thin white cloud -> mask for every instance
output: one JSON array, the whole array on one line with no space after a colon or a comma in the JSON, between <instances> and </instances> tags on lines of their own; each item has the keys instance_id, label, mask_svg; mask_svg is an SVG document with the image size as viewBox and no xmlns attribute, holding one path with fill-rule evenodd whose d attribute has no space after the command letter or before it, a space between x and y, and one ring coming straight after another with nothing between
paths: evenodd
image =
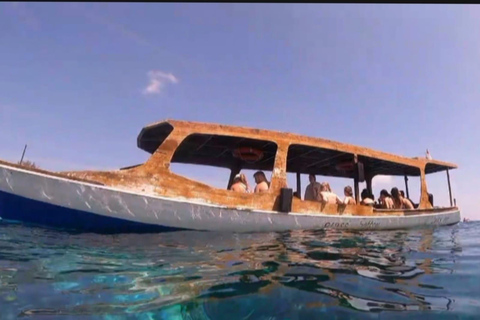
<instances>
[{"instance_id":1,"label":"thin white cloud","mask_svg":"<svg viewBox=\"0 0 480 320\"><path fill-rule=\"evenodd\" d=\"M143 91L144 94L157 94L161 93L166 84L175 84L180 81L172 74L157 70L148 71L149 83L148 85Z\"/></svg>"}]
</instances>

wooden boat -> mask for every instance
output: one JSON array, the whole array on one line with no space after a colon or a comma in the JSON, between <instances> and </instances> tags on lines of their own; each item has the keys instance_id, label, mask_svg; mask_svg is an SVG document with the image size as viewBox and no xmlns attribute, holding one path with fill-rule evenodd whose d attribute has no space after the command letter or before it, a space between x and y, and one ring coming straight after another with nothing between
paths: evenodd
<instances>
[{"instance_id":1,"label":"wooden boat","mask_svg":"<svg viewBox=\"0 0 480 320\"><path fill-rule=\"evenodd\" d=\"M137 138L138 147L152 155L145 163L112 171L83 171L53 172L28 168L4 161L0 161L0 217L6 220L14 220L62 228L104 232L166 231L187 229L244 232L280 231L298 229L400 229L455 224L460 221L460 210L453 202L450 191L450 207L433 207L429 200L425 175L436 172L445 171L456 168L454 164L423 158L409 158L328 140L280 132L214 124L167 120L144 127ZM365 181L368 189L372 191L372 179L377 175L406 176L421 177L421 194L418 205L414 210L394 209L387 210L361 205L326 204L318 201L306 201L292 196L292 190L287 185L287 172L297 174L297 193L301 191L300 174L314 174L323 176L351 178L355 189L355 198L359 204L359 182ZM225 189L216 188L171 172L170 163L200 164L231 169L231 173ZM243 169L271 171L270 189L263 193L241 193L228 190L234 178Z\"/></svg>"}]
</instances>

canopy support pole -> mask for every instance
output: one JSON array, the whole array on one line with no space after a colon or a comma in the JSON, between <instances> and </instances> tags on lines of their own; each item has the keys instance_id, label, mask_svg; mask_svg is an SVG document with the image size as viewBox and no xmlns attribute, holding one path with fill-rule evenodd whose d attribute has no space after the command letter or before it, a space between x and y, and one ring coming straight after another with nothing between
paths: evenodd
<instances>
[{"instance_id":1,"label":"canopy support pole","mask_svg":"<svg viewBox=\"0 0 480 320\"><path fill-rule=\"evenodd\" d=\"M449 192L450 206L453 206L452 196L451 187L450 178L449 171L448 169L446 170L447 174L448 186Z\"/></svg>"},{"instance_id":2,"label":"canopy support pole","mask_svg":"<svg viewBox=\"0 0 480 320\"><path fill-rule=\"evenodd\" d=\"M373 195L372 184L372 180L374 179L370 176L367 176L366 179L366 186L369 193Z\"/></svg>"},{"instance_id":3,"label":"canopy support pole","mask_svg":"<svg viewBox=\"0 0 480 320\"><path fill-rule=\"evenodd\" d=\"M422 166L422 168L420 168L420 174L421 190L420 201L418 207L418 209L428 209L433 208L433 204L430 202L428 190L425 175L425 170Z\"/></svg>"},{"instance_id":4,"label":"canopy support pole","mask_svg":"<svg viewBox=\"0 0 480 320\"><path fill-rule=\"evenodd\" d=\"M300 172L297 172L296 175L296 191L299 198L301 199L301 177Z\"/></svg>"},{"instance_id":5,"label":"canopy support pole","mask_svg":"<svg viewBox=\"0 0 480 320\"><path fill-rule=\"evenodd\" d=\"M406 191L405 189L407 199L410 199L409 193L408 182L408 178L406 174L404 177L405 183L405 187Z\"/></svg>"},{"instance_id":6,"label":"canopy support pole","mask_svg":"<svg viewBox=\"0 0 480 320\"><path fill-rule=\"evenodd\" d=\"M359 192L359 180L358 173L359 175L358 161L358 157L355 153L354 158L354 166L355 170L354 179L354 184L355 200L357 204L360 203Z\"/></svg>"}]
</instances>

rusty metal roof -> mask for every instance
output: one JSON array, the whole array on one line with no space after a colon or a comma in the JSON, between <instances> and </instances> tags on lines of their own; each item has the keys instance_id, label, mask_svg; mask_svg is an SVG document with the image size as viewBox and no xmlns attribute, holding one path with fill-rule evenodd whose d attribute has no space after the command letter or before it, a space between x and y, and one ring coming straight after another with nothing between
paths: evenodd
<instances>
[{"instance_id":1,"label":"rusty metal roof","mask_svg":"<svg viewBox=\"0 0 480 320\"><path fill-rule=\"evenodd\" d=\"M457 168L455 164L434 160L429 160L422 158L412 158L399 156L363 147L333 141L325 139L309 137L291 133L234 126L174 120L166 120L144 127L141 131L137 139L138 148L153 154L174 129L182 131L186 137L180 144L173 155L172 162L209 165L213 166L231 168L236 165L240 165L242 169L265 170L272 170L278 145L288 145L287 172L313 173L326 176L353 177L353 173L338 170L337 164L347 161L351 161L354 153L358 155L358 160L364 164L365 171L375 175L400 175L419 176L421 171L417 168L425 163L425 174ZM264 154L262 159L253 163L243 161L239 163L239 159L234 157L232 152L235 148L245 146L263 150Z\"/></svg>"}]
</instances>

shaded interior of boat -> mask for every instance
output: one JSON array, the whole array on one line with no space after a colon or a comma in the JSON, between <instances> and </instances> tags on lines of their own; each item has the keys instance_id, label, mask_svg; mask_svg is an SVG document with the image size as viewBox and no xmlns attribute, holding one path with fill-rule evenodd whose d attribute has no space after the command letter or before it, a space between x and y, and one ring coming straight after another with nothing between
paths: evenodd
<instances>
[{"instance_id":1,"label":"shaded interior of boat","mask_svg":"<svg viewBox=\"0 0 480 320\"><path fill-rule=\"evenodd\" d=\"M237 209L316 214L373 216L422 214L435 213L450 210L454 207L450 185L449 170L456 168L455 164L423 158L412 158L399 156L358 146L317 138L282 132L216 124L170 120L165 120L143 128L137 138L137 146L151 155L145 163L110 171L72 171L55 173L59 176L100 184L129 191L187 201L202 202ZM359 204L359 183L365 182L367 189L372 193L372 179L379 175L400 176L405 178L408 199L408 177L420 177L420 198L414 210L379 209ZM352 180L357 205L329 204L292 197L292 192L301 190L301 174L314 174L318 176L348 178ZM175 173L170 170L171 163L193 164L211 166L229 169L230 175L224 189L214 187ZM228 190L236 174L245 169L271 171L269 192L259 193L239 193ZM445 208L431 207L425 176L444 170L447 174L450 199L450 206ZM294 173L298 179L295 188L287 186L287 173Z\"/></svg>"}]
</instances>

